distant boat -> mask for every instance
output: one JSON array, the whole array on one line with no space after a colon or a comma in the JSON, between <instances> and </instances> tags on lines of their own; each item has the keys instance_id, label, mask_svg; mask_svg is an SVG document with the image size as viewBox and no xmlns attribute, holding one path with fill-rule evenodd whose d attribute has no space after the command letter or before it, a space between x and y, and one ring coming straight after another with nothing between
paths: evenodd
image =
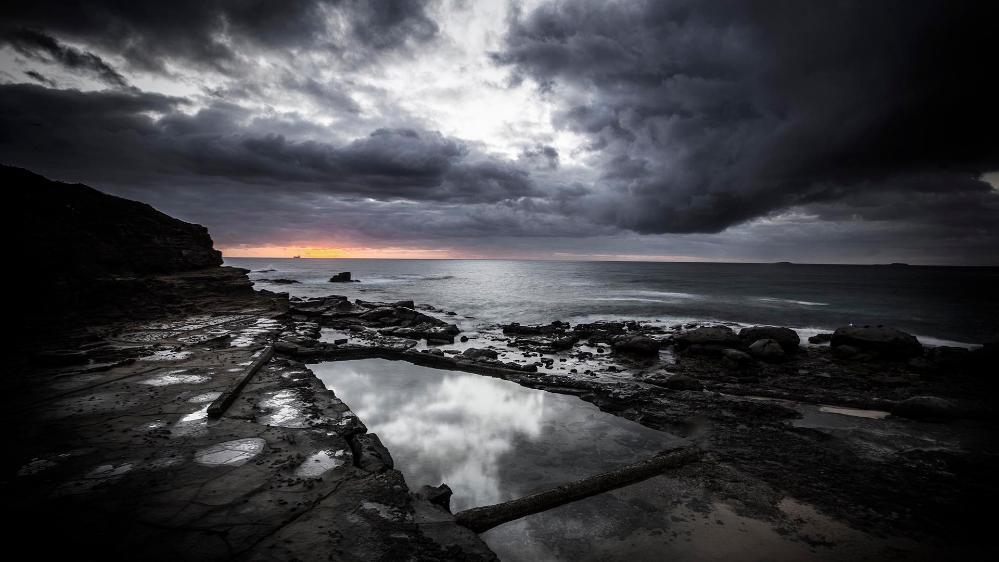
<instances>
[{"instance_id":1,"label":"distant boat","mask_svg":"<svg viewBox=\"0 0 999 562\"><path fill-rule=\"evenodd\" d=\"M297 255L293 256L293 259L301 259L301 256L300 255Z\"/></svg>"}]
</instances>

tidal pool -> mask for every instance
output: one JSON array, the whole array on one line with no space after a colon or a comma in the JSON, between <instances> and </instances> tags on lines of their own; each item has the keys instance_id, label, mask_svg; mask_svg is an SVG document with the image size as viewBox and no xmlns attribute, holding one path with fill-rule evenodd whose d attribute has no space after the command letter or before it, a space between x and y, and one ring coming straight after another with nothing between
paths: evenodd
<instances>
[{"instance_id":1,"label":"tidal pool","mask_svg":"<svg viewBox=\"0 0 999 562\"><path fill-rule=\"evenodd\" d=\"M682 439L603 412L579 398L526 388L511 382L478 375L422 367L403 362L371 359L309 365L319 378L343 400L386 445L411 488L446 483L453 489L452 512L505 501L634 462L683 443ZM520 550L526 540L520 527L508 523L483 536L496 551L504 551L504 559L516 559L509 550ZM560 518L554 517L547 526L533 529L541 536L551 537ZM513 527L513 537L502 528ZM508 544L513 539L521 546Z\"/></svg>"},{"instance_id":2,"label":"tidal pool","mask_svg":"<svg viewBox=\"0 0 999 562\"><path fill-rule=\"evenodd\" d=\"M478 375L429 368L396 361L373 359L315 364L310 368L386 445L411 488L446 483L453 489L452 511L501 502L630 463L680 444L681 439L603 412L579 398L526 388L511 382Z\"/></svg>"},{"instance_id":3,"label":"tidal pool","mask_svg":"<svg viewBox=\"0 0 999 562\"><path fill-rule=\"evenodd\" d=\"M453 489L452 511L505 501L637 461L662 450L682 445L685 440L600 411L580 398L526 388L508 381L378 359L313 364L310 369L385 443L411 488L446 483ZM874 538L832 520L790 497L782 500L779 508L802 525L797 535L776 528L768 522L741 516L694 481L660 476L504 524L480 535L504 562L561 560L584 561L713 561L834 560L879 559L896 550L911 551L912 544ZM862 423L881 422L829 413L821 415Z\"/></svg>"}]
</instances>

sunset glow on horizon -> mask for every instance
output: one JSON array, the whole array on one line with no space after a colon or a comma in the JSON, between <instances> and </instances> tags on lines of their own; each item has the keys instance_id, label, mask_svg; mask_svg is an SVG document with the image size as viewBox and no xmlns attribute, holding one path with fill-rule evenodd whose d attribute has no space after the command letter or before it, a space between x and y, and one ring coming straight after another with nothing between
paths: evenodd
<instances>
[{"instance_id":1,"label":"sunset glow on horizon","mask_svg":"<svg viewBox=\"0 0 999 562\"><path fill-rule=\"evenodd\" d=\"M303 258L371 258L394 259L434 259L461 258L448 249L438 249L391 247L376 248L372 247L341 247L314 245L300 245L289 246L269 245L267 246L248 246L220 247L223 256L230 258L291 258L297 256Z\"/></svg>"},{"instance_id":2,"label":"sunset glow on horizon","mask_svg":"<svg viewBox=\"0 0 999 562\"><path fill-rule=\"evenodd\" d=\"M219 247L225 258L290 258L294 257L320 259L492 259L500 260L511 259L545 260L552 261L633 261L666 262L729 262L745 260L708 259L691 255L580 253L572 252L537 253L509 252L498 253L462 251L451 248L435 249L415 247L340 247L309 244L284 246L276 245Z\"/></svg>"}]
</instances>

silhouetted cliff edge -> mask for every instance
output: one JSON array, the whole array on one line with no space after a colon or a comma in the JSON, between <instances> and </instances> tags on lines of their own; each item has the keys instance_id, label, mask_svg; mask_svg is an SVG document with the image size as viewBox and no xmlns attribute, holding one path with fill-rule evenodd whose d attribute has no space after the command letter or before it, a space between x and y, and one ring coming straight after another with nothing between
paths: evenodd
<instances>
[{"instance_id":1,"label":"silhouetted cliff edge","mask_svg":"<svg viewBox=\"0 0 999 562\"><path fill-rule=\"evenodd\" d=\"M0 177L13 226L12 257L7 269L18 289L16 308L28 321L42 319L86 320L87 315L129 314L141 316L174 308L191 308L199 296L252 295L251 285L243 269L221 267L222 258L205 227L175 219L146 204L106 194L85 185L56 182L20 168L0 165Z\"/></svg>"}]
</instances>

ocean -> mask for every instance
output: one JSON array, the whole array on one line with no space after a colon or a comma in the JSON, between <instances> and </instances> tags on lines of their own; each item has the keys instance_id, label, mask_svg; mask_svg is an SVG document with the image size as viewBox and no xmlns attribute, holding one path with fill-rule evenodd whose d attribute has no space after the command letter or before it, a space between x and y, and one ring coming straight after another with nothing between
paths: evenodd
<instances>
[{"instance_id":1,"label":"ocean","mask_svg":"<svg viewBox=\"0 0 999 562\"><path fill-rule=\"evenodd\" d=\"M739 325L780 325L796 329L802 337L848 324L885 324L913 333L926 345L972 345L999 340L999 267L875 266L645 262L571 262L563 261L226 258L224 264L249 269L256 287L301 296L340 295L374 301L413 300L457 312L456 320L464 330L474 330L509 322L546 323L559 319L573 323L597 320L638 319L670 324L706 321ZM329 283L330 275L349 270L360 283ZM298 284L273 284L266 279L294 279Z\"/></svg>"}]
</instances>

